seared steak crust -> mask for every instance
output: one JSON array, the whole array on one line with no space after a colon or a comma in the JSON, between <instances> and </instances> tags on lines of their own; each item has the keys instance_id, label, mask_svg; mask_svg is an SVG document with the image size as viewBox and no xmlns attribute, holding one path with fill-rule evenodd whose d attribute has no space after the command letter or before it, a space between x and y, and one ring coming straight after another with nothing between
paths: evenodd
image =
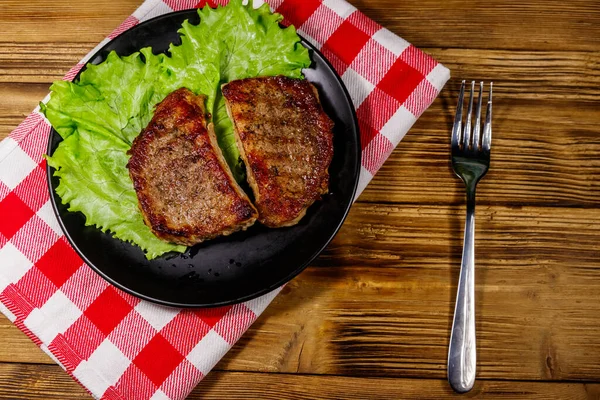
<instances>
[{"instance_id":1,"label":"seared steak crust","mask_svg":"<svg viewBox=\"0 0 600 400\"><path fill-rule=\"evenodd\" d=\"M304 216L308 207L328 192L329 175L328 171L333 155L333 123L323 110L315 87L309 81L278 76L251 78L231 82L223 86L222 90L235 131L238 146L247 170L248 180L254 194L260 222L269 227L293 226Z\"/></svg>"},{"instance_id":2,"label":"seared steak crust","mask_svg":"<svg viewBox=\"0 0 600 400\"><path fill-rule=\"evenodd\" d=\"M157 237L168 241L185 245L192 245L222 235L226 235L252 225L257 217L257 212L246 195L235 182L218 146L212 125L207 125L208 116L205 107L205 96L197 96L184 87L168 95L156 108L154 116L149 124L134 141L129 153L131 157L127 166L139 201L139 206L145 222Z\"/></svg>"}]
</instances>

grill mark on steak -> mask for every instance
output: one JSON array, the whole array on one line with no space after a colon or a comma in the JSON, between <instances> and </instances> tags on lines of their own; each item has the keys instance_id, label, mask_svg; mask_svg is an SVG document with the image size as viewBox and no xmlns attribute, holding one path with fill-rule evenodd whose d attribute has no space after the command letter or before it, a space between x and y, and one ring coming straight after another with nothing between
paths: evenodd
<instances>
[{"instance_id":1,"label":"grill mark on steak","mask_svg":"<svg viewBox=\"0 0 600 400\"><path fill-rule=\"evenodd\" d=\"M210 117L205 108L205 96L197 96L184 87L173 92L157 105L154 116L147 127L135 139L129 153L131 157L127 165L139 202L139 206L146 224L158 238L185 245L192 245L222 235L227 235L241 229L245 229L254 223L258 214L246 195L235 182L218 146L212 124L206 124Z\"/></svg>"},{"instance_id":2,"label":"grill mark on steak","mask_svg":"<svg viewBox=\"0 0 600 400\"><path fill-rule=\"evenodd\" d=\"M260 222L269 227L293 226L304 216L308 207L328 192L329 175L328 171L333 155L333 123L323 110L315 87L307 81L279 76L242 79L223 85L222 90L230 117L233 121L237 144L246 166L249 184L253 191Z\"/></svg>"}]
</instances>

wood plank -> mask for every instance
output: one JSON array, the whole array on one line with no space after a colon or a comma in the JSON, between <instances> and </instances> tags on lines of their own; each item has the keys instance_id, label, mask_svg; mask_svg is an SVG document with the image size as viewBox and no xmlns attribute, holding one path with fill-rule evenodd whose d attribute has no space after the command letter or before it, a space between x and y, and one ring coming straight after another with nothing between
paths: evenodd
<instances>
[{"instance_id":1,"label":"wood plank","mask_svg":"<svg viewBox=\"0 0 600 400\"><path fill-rule=\"evenodd\" d=\"M600 397L600 384L565 383L546 383L499 381L477 381L472 391L465 395L459 395L453 392L445 380L414 379L356 378L336 376L314 376L228 372L213 372L202 381L187 399L257 398L278 400L283 398L301 400L316 399L387 399L391 400L404 399L482 398L487 399L596 399Z\"/></svg>"},{"instance_id":2,"label":"wood plank","mask_svg":"<svg viewBox=\"0 0 600 400\"><path fill-rule=\"evenodd\" d=\"M531 205L597 207L600 199L600 137L597 132L600 123L599 102L546 100L534 101L505 98L501 88L495 98L493 127L494 133L490 171L478 186L477 202L481 205ZM464 204L465 187L452 171L450 160L450 133L455 104L450 105L448 89L418 121L388 159L359 199L366 202L437 204Z\"/></svg>"},{"instance_id":3,"label":"wood plank","mask_svg":"<svg viewBox=\"0 0 600 400\"><path fill-rule=\"evenodd\" d=\"M40 400L61 399L68 400L72 399L75 400L90 399L90 395L63 370L57 365L28 365L13 363L0 363L0 398L5 399Z\"/></svg>"},{"instance_id":4,"label":"wood plank","mask_svg":"<svg viewBox=\"0 0 600 400\"><path fill-rule=\"evenodd\" d=\"M9 135L11 131L19 125L31 112L47 94L49 86L48 84L34 84L12 83L0 83L0 140Z\"/></svg>"},{"instance_id":5,"label":"wood plank","mask_svg":"<svg viewBox=\"0 0 600 400\"><path fill-rule=\"evenodd\" d=\"M439 268L445 271L460 260L465 209L461 206L445 206L392 205L357 203L352 208L349 216L338 235L314 264L321 266L347 266L405 268L423 269L429 271L433 268ZM600 261L600 247L596 246L600 228L600 214L597 209L484 206L476 208L476 223L477 253L483 268L514 268L517 278L521 269L533 270L537 267L546 266L573 271L569 268L588 268L591 274ZM573 250L566 253L563 249Z\"/></svg>"},{"instance_id":6,"label":"wood plank","mask_svg":"<svg viewBox=\"0 0 600 400\"><path fill-rule=\"evenodd\" d=\"M417 399L472 397L490 399L567 399L571 400L596 399L600 396L600 385L579 383L553 383L494 381L479 380L472 391L466 395L458 395L452 392L445 380L413 379L358 378L335 376L320 376L235 372L215 372L209 374L188 396L188 400L199 399L284 399L365 399L369 398L388 399L410 398ZM0 397L6 399L77 399L88 398L87 393L58 366L42 365L0 364L0 381L5 382L0 388Z\"/></svg>"},{"instance_id":7,"label":"wood plank","mask_svg":"<svg viewBox=\"0 0 600 400\"><path fill-rule=\"evenodd\" d=\"M494 94L494 103L511 111L517 107L509 107L514 100L531 100L533 104L542 100L596 101L600 100L600 70L600 54L596 52L558 51L512 51L485 49L461 49L423 48L423 50L431 54L440 62L448 67L457 81L446 87L452 91L445 94L451 96L449 102L454 108L461 79L495 81Z\"/></svg>"},{"instance_id":8,"label":"wood plank","mask_svg":"<svg viewBox=\"0 0 600 400\"><path fill-rule=\"evenodd\" d=\"M472 4L459 0L440 1L436 0L407 0L400 2L393 0L350 0L352 4L379 23L420 47L550 50L575 50L596 51L600 44L600 8L597 1L582 0L565 2L558 0L548 0L541 7L537 1L524 1L517 4L509 0L502 0ZM126 0L115 2L108 0L81 0L74 9L68 0L57 0L40 8L34 3L25 3L14 0L7 0L2 3L2 23L0 27L0 37L3 41L59 43L67 41L88 42L99 42L139 6L140 0Z\"/></svg>"},{"instance_id":9,"label":"wood plank","mask_svg":"<svg viewBox=\"0 0 600 400\"><path fill-rule=\"evenodd\" d=\"M422 47L423 51L427 52L450 69L454 77L461 79L492 80L496 82L496 94L502 95L498 99L501 105L503 99L511 101L515 99L537 101L546 99L559 100L596 101L600 100L599 88L600 84L600 55L596 52L566 51L513 51L481 49L450 49L434 47ZM21 43L0 43L0 82L13 82L46 83L59 79L88 52L95 47L98 42L78 42L68 41L51 46L46 43L33 42ZM452 88L450 103L454 106L457 88L455 84Z\"/></svg>"},{"instance_id":10,"label":"wood plank","mask_svg":"<svg viewBox=\"0 0 600 400\"><path fill-rule=\"evenodd\" d=\"M4 357L0 362L42 363L47 364L54 364L54 361L45 353L23 333L7 319L4 315L0 313L0 328L1 348L0 353L4 351Z\"/></svg>"},{"instance_id":11,"label":"wood plank","mask_svg":"<svg viewBox=\"0 0 600 400\"><path fill-rule=\"evenodd\" d=\"M498 0L491 2L467 2L459 0L402 0L351 0L349 1L368 16L408 41L420 47L473 48L526 50L576 50L597 51L600 45L600 9L598 1L578 0L565 1L557 0L549 0L542 3L535 1L523 1L516 3L510 0Z\"/></svg>"},{"instance_id":12,"label":"wood plank","mask_svg":"<svg viewBox=\"0 0 600 400\"><path fill-rule=\"evenodd\" d=\"M356 204L348 220L334 241L314 265L290 283L267 310L218 365L218 369L232 371L257 371L379 377L413 377L444 378L448 343L460 259L463 218L463 207L374 205ZM484 206L477 210L477 293L478 377L488 379L543 380L600 380L600 336L600 303L596 300L600 289L600 249L597 245L600 228L600 212L588 209L517 208ZM15 343L29 340L2 318L2 332L11 344L0 342L0 361L30 362L32 356Z\"/></svg>"},{"instance_id":13,"label":"wood plank","mask_svg":"<svg viewBox=\"0 0 600 400\"><path fill-rule=\"evenodd\" d=\"M0 30L0 47L4 47L2 42L14 43L23 42L30 42L47 43L51 46L65 41L76 42L91 42L98 43L110 33L141 4L141 0L122 0L117 2L110 0L79 0L75 8L72 1L66 0L60 0L40 6L40 3L14 0L2 0L2 8Z\"/></svg>"},{"instance_id":14,"label":"wood plank","mask_svg":"<svg viewBox=\"0 0 600 400\"><path fill-rule=\"evenodd\" d=\"M81 43L70 41L61 43L19 42L0 43L0 83L43 83L48 86L52 81L59 80L90 51L96 47L99 41Z\"/></svg>"}]
</instances>

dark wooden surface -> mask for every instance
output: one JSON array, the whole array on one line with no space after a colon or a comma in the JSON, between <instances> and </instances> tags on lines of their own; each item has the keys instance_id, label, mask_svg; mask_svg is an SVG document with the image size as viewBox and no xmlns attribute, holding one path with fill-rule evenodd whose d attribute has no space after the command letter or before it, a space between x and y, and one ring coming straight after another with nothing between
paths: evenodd
<instances>
[{"instance_id":1,"label":"dark wooden surface","mask_svg":"<svg viewBox=\"0 0 600 400\"><path fill-rule=\"evenodd\" d=\"M463 397L563 399L600 399L600 1L501 1L469 2L454 0L355 0L350 2L380 23L437 58L451 69L453 77L434 104L417 122L358 201L338 236L318 260L285 288L283 292L189 398L335 399L340 398L441 398L454 396L445 380L445 365L460 259L464 212L463 187L450 168L448 139L460 79L495 81L493 168L479 186L477 217L477 288L478 380L473 391ZM0 139L6 136L45 96L50 83L60 77L139 5L139 0L22 1L4 0L0 7ZM87 399L85 392L5 318L0 317L0 399Z\"/></svg>"}]
</instances>

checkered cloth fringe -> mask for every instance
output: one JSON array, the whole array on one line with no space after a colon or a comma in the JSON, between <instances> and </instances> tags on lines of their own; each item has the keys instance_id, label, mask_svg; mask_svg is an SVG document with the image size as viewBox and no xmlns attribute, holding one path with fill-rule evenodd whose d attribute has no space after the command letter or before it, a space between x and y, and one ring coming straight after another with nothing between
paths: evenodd
<instances>
[{"instance_id":1,"label":"checkered cloth fringe","mask_svg":"<svg viewBox=\"0 0 600 400\"><path fill-rule=\"evenodd\" d=\"M159 306L136 298L111 286L84 264L66 240L53 213L46 182L44 158L50 127L39 111L35 109L0 145L0 310L96 398L111 399L183 399L214 366L265 309L277 292L234 306L197 310L181 310ZM325 55L339 73L348 89L357 112L361 131L362 163L358 194L362 191L419 116L434 100L449 77L449 71L430 57L370 19L344 0L270 0L269 4ZM147 0L111 34L66 74L65 79L72 79L96 50L125 30L143 21L171 11L195 7L223 5L228 1ZM263 1L254 1L255 7Z\"/></svg>"}]
</instances>

